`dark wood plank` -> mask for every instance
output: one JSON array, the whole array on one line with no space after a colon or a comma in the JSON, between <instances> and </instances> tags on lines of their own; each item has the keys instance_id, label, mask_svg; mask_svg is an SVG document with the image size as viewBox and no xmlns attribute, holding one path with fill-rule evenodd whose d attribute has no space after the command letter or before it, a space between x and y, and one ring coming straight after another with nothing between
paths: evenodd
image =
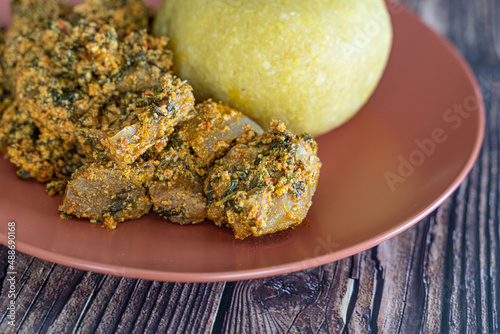
<instances>
[{"instance_id":1,"label":"dark wood plank","mask_svg":"<svg viewBox=\"0 0 500 334\"><path fill-rule=\"evenodd\" d=\"M49 331L56 333L66 333L71 331L77 327L81 321L83 315L87 313L88 306L95 295L96 288L102 280L103 275L90 272L85 272L78 285L75 286L71 295L65 303L60 313L49 326Z\"/></svg>"},{"instance_id":2,"label":"dark wood plank","mask_svg":"<svg viewBox=\"0 0 500 334\"><path fill-rule=\"evenodd\" d=\"M372 333L372 328L376 323L378 315L373 312L374 309L378 309L381 305L375 305L380 299L380 293L383 288L381 279L382 274L379 262L375 261L377 257L375 250L360 253L354 257L355 261L351 275L352 284L354 285L354 291L350 303L352 306L352 313L349 319L347 326L349 333ZM379 294L376 293L378 288Z\"/></svg>"},{"instance_id":3,"label":"dark wood plank","mask_svg":"<svg viewBox=\"0 0 500 334\"><path fill-rule=\"evenodd\" d=\"M7 247L0 246L0 255L2 267L2 289L0 297L0 333L29 333L33 331L59 333L143 333L153 333L170 332L181 329L186 333L207 333L211 332L225 283L189 284L146 281L87 272L43 261L21 253L17 253L16 262L18 267L16 305L16 319L14 327L10 326L6 316L9 299L5 293L7 284L5 277L7 270L5 263Z\"/></svg>"},{"instance_id":4,"label":"dark wood plank","mask_svg":"<svg viewBox=\"0 0 500 334\"><path fill-rule=\"evenodd\" d=\"M447 200L437 211L435 216L430 217L430 223L428 233L426 234L425 253L422 265L423 267L422 280L424 287L425 294L422 315L421 333L443 333L442 317L445 306L443 303L444 287L447 283L446 278L446 259L443 255L446 251L448 243L448 218L451 210L453 210L453 200ZM412 314L413 318L418 318L417 314Z\"/></svg>"},{"instance_id":5,"label":"dark wood plank","mask_svg":"<svg viewBox=\"0 0 500 334\"><path fill-rule=\"evenodd\" d=\"M379 265L382 269L384 273L384 282L377 322L379 333L387 333L396 330L396 332L408 332L408 329L414 330L420 327L421 317L421 308L424 295L420 283L422 266L417 265L422 259L423 247L425 244L425 237L429 224L428 220L420 223L416 228L412 228L401 235L401 237L392 239L380 245L377 252L380 264Z\"/></svg>"},{"instance_id":6,"label":"dark wood plank","mask_svg":"<svg viewBox=\"0 0 500 334\"><path fill-rule=\"evenodd\" d=\"M347 309L343 300L349 296L348 274L352 260L346 259L325 266L290 274L261 279L237 282L232 293L228 312L221 330L231 333L262 333L277 332L281 333L289 331L296 332L340 332L345 324L345 316ZM330 304L334 307L329 309Z\"/></svg>"}]
</instances>

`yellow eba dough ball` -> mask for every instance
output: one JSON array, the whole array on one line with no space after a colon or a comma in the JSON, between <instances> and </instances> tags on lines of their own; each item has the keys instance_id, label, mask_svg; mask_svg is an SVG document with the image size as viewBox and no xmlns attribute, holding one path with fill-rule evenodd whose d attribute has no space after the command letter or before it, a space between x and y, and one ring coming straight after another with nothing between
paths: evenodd
<instances>
[{"instance_id":1,"label":"yellow eba dough ball","mask_svg":"<svg viewBox=\"0 0 500 334\"><path fill-rule=\"evenodd\" d=\"M389 16L383 0L324 0L320 1L282 0L164 0L157 15L153 28L156 35L169 35L175 56L174 61L177 75L191 84L198 99L212 98L223 102L244 112L262 125L267 125L271 119L282 119L291 131L298 133L306 132L315 135L322 134L343 123L355 114L369 98L379 81L387 62L392 40L392 30Z\"/></svg>"}]
</instances>

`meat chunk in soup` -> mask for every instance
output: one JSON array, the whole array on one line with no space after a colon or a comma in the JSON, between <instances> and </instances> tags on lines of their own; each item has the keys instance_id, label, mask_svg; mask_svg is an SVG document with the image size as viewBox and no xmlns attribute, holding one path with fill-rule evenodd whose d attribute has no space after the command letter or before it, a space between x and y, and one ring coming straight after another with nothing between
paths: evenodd
<instances>
[{"instance_id":1,"label":"meat chunk in soup","mask_svg":"<svg viewBox=\"0 0 500 334\"><path fill-rule=\"evenodd\" d=\"M316 188L319 175L320 162L316 154L317 144L311 137L294 135L287 131L282 122L274 122L271 127L261 136L246 144L237 144L222 158L214 164L205 181L205 191L208 201L207 217L218 225L223 225L232 229L236 238L242 239L250 235L258 236L283 230L297 225L304 219L311 204L311 200Z\"/></svg>"},{"instance_id":2,"label":"meat chunk in soup","mask_svg":"<svg viewBox=\"0 0 500 334\"><path fill-rule=\"evenodd\" d=\"M153 176L154 166L150 161L123 167L119 167L111 163L106 164L90 163L79 168L68 183L64 195L63 202L59 209L66 215L90 219L91 221L103 223L105 227L112 229L116 228L117 223L138 218L148 213L152 205L147 192L147 184Z\"/></svg>"}]
</instances>

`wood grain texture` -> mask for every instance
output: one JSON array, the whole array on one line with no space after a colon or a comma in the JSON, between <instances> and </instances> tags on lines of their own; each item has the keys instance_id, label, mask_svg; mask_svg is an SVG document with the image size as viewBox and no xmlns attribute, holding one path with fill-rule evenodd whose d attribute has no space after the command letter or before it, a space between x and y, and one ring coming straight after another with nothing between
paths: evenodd
<instances>
[{"instance_id":1,"label":"wood grain texture","mask_svg":"<svg viewBox=\"0 0 500 334\"><path fill-rule=\"evenodd\" d=\"M487 115L485 141L477 163L461 187L431 215L407 231L375 248L337 262L291 274L239 282L203 284L188 284L145 281L86 272L46 262L21 253L17 254L18 277L16 298L17 310L16 327L8 326L7 311L7 249L0 246L0 333L144 333L183 332L202 333L500 333L500 229L500 180L499 169L500 133L500 2L495 0L406 0L402 2L413 9L432 27L447 36L471 64L483 91Z\"/></svg>"},{"instance_id":2,"label":"wood grain texture","mask_svg":"<svg viewBox=\"0 0 500 334\"><path fill-rule=\"evenodd\" d=\"M1 246L0 251L2 274L2 288L0 298L0 333L30 333L35 332L72 333L153 333L174 332L178 330L188 333L211 333L213 324L225 283L195 284L187 284L145 281L87 272L43 261L18 252L16 260L18 274L16 303L17 307L15 326L10 326L6 317L8 299L6 294L7 284L5 280L6 268L6 247Z\"/></svg>"}]
</instances>

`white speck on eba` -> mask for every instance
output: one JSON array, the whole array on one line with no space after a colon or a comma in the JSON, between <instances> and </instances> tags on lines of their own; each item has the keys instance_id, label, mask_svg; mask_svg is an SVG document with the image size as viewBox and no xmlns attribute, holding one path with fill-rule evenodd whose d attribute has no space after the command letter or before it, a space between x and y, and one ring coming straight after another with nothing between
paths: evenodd
<instances>
[{"instance_id":1,"label":"white speck on eba","mask_svg":"<svg viewBox=\"0 0 500 334\"><path fill-rule=\"evenodd\" d=\"M263 66L266 70L271 68L271 64L267 61L266 60L263 64Z\"/></svg>"}]
</instances>

